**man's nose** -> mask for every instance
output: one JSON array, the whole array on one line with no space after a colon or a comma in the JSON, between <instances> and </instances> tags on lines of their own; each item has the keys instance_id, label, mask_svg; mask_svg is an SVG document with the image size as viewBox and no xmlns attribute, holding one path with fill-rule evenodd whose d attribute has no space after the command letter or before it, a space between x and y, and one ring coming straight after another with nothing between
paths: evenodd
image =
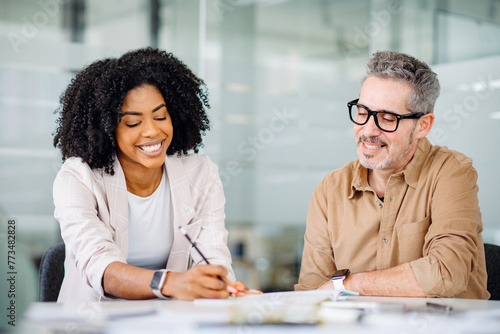
<instances>
[{"instance_id":1,"label":"man's nose","mask_svg":"<svg viewBox=\"0 0 500 334\"><path fill-rule=\"evenodd\" d=\"M368 122L364 125L363 126L363 132L364 136L369 137L375 137L380 135L382 131L377 126L375 122L375 115L374 117L373 115L369 117Z\"/></svg>"}]
</instances>

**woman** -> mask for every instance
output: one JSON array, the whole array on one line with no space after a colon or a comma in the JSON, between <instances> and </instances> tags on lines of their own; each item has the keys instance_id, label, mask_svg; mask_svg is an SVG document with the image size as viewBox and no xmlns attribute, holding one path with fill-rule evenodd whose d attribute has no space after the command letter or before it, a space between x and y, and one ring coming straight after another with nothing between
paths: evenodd
<instances>
[{"instance_id":1,"label":"woman","mask_svg":"<svg viewBox=\"0 0 500 334\"><path fill-rule=\"evenodd\" d=\"M240 294L247 289L241 281L227 286L222 277L234 281L230 253L226 245L227 232L224 226L224 194L216 166L206 155L188 154L189 150L197 153L209 124L205 109L209 107L205 84L173 55L151 48L130 52L117 59L107 59L93 63L78 74L61 97L61 112L53 144L60 148L65 161L54 182L55 217L60 223L62 237L66 246L65 275L58 301L65 302L105 300L109 298L139 299L172 297L185 300L200 298L227 298L230 293ZM208 266L178 228L183 227L210 263Z\"/></svg>"}]
</instances>

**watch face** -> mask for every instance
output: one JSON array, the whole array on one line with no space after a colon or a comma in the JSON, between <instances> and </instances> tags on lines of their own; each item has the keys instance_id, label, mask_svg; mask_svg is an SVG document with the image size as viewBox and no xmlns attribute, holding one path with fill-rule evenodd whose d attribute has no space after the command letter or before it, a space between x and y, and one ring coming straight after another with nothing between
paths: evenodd
<instances>
[{"instance_id":1,"label":"watch face","mask_svg":"<svg viewBox=\"0 0 500 334\"><path fill-rule=\"evenodd\" d=\"M349 274L349 269L342 269L337 271L333 274L332 279L344 277Z\"/></svg>"},{"instance_id":2,"label":"watch face","mask_svg":"<svg viewBox=\"0 0 500 334\"><path fill-rule=\"evenodd\" d=\"M163 273L164 272L158 271L156 271L152 279L150 286L153 289L158 289L160 284Z\"/></svg>"}]
</instances>

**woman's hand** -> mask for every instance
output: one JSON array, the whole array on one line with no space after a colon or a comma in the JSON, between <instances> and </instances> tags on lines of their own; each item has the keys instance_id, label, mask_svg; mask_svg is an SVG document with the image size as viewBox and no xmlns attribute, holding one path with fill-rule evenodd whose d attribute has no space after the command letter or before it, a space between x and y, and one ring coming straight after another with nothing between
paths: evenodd
<instances>
[{"instance_id":1,"label":"woman's hand","mask_svg":"<svg viewBox=\"0 0 500 334\"><path fill-rule=\"evenodd\" d=\"M232 294L238 297L241 297L252 294L262 294L263 292L258 290L252 289L248 289L245 284L241 281L236 281L238 282L229 282L232 283L227 285L227 290Z\"/></svg>"},{"instance_id":2,"label":"woman's hand","mask_svg":"<svg viewBox=\"0 0 500 334\"><path fill-rule=\"evenodd\" d=\"M166 278L165 283L162 289L162 294L182 300L193 300L199 298L204 298L223 299L228 298L230 292L227 290L227 285L217 276L224 277L228 274L227 269L221 266L209 265L198 265L182 273L176 272L168 272Z\"/></svg>"}]
</instances>

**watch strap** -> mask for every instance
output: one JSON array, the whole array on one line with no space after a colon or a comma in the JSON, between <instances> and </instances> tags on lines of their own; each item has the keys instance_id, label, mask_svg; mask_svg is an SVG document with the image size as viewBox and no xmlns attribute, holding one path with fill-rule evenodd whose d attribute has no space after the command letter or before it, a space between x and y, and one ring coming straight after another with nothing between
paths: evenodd
<instances>
[{"instance_id":1,"label":"watch strap","mask_svg":"<svg viewBox=\"0 0 500 334\"><path fill-rule=\"evenodd\" d=\"M167 273L169 272L169 270L163 269L161 270L157 270L155 274L161 272L161 278L159 283L157 287L153 287L151 283L151 287L152 291L155 295L155 296L161 299L170 299L170 298L162 294L161 291L165 282Z\"/></svg>"},{"instance_id":2,"label":"watch strap","mask_svg":"<svg viewBox=\"0 0 500 334\"><path fill-rule=\"evenodd\" d=\"M342 269L336 271L331 278L333 286L335 290L345 290L344 281L345 278L350 274L350 270L348 269Z\"/></svg>"},{"instance_id":3,"label":"watch strap","mask_svg":"<svg viewBox=\"0 0 500 334\"><path fill-rule=\"evenodd\" d=\"M340 277L337 279L332 279L333 286L335 290L345 290L345 286L344 286L343 282L345 278L345 277Z\"/></svg>"}]
</instances>

